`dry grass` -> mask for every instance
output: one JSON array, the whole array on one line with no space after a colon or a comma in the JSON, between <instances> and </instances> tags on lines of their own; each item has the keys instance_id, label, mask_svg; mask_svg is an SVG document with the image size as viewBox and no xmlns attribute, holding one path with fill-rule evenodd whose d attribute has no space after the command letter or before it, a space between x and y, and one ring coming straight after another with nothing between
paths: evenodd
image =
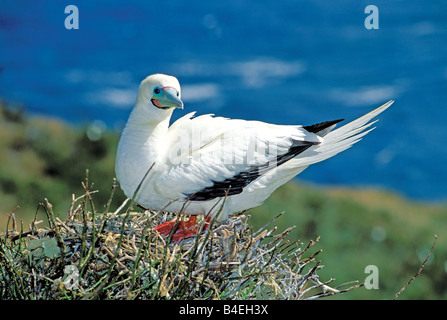
<instances>
[{"instance_id":1,"label":"dry grass","mask_svg":"<svg viewBox=\"0 0 447 320\"><path fill-rule=\"evenodd\" d=\"M292 227L278 234L272 224L279 215L268 224L255 232L246 224L249 216L242 214L236 215L217 225L212 221L209 229L200 235L176 243L152 230L155 225L182 216L159 212L134 210L132 200L127 200L113 212L109 209L115 186L113 186L110 199L104 208L104 212L98 213L93 204L94 193L86 180L84 186L85 194L73 200L66 216L63 220L55 216L49 201L39 204L35 218L26 232L11 212L6 232L1 235L0 258L0 299L221 299L312 299L342 293L361 286L349 283L333 288L329 286L332 280L321 282L317 273L322 267L316 259L321 250L314 251L315 240L305 246L301 243L290 242L285 238ZM43 226L36 218L44 211L48 226Z\"/></svg>"}]
</instances>

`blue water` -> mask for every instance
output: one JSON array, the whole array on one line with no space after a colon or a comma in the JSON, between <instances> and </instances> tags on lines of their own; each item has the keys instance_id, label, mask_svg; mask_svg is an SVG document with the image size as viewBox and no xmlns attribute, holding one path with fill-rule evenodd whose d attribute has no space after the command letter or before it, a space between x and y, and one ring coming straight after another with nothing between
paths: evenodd
<instances>
[{"instance_id":1,"label":"blue water","mask_svg":"<svg viewBox=\"0 0 447 320\"><path fill-rule=\"evenodd\" d=\"M192 110L235 118L252 119L281 124L307 124L339 118L353 119L391 99L397 100L395 104L381 116L376 129L353 148L336 157L307 169L299 177L303 180L324 184L363 186L376 186L393 190L412 198L431 201L445 201L447 197L447 127L447 1L351 0L239 1L73 1L79 9L79 30L67 30L64 26L66 1L13 1L1 0L0 5L0 97L23 106L31 113L55 116L76 123L84 124L98 119L117 131L121 129L134 102L139 82L150 73L161 72L177 76L183 85L184 110L176 113L174 119ZM364 25L366 5L375 4L379 10L379 30L367 30Z\"/></svg>"}]
</instances>

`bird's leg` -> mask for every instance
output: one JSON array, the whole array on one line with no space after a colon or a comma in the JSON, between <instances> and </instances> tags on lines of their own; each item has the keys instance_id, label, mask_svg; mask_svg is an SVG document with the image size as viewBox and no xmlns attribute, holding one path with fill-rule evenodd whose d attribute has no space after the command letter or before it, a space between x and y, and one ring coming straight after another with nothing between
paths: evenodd
<instances>
[{"instance_id":1,"label":"bird's leg","mask_svg":"<svg viewBox=\"0 0 447 320\"><path fill-rule=\"evenodd\" d=\"M197 235L200 230L200 225L197 225L196 221L197 215L191 215L188 221L179 221L175 220L166 222L159 225L154 228L161 234L167 236L171 233L173 228L176 228L173 232L172 241L174 242L178 242L184 239L192 236ZM207 230L209 226L211 220L211 216L207 215L204 224L202 231L203 232Z\"/></svg>"},{"instance_id":2,"label":"bird's leg","mask_svg":"<svg viewBox=\"0 0 447 320\"><path fill-rule=\"evenodd\" d=\"M155 230L162 235L164 235L166 236L170 234L173 228L174 229L175 227L174 234L178 227L178 226L181 222L174 219L175 220L165 222L155 227L154 230Z\"/></svg>"}]
</instances>

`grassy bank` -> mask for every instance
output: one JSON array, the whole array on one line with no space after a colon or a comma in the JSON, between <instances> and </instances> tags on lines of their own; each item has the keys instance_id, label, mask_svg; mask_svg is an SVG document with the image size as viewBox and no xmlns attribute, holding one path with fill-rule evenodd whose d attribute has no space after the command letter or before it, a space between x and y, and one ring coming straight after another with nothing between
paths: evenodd
<instances>
[{"instance_id":1,"label":"grassy bank","mask_svg":"<svg viewBox=\"0 0 447 320\"><path fill-rule=\"evenodd\" d=\"M342 299L364 298L369 299L390 299L418 270L433 244L435 233L439 238L435 250L420 276L401 294L400 299L428 299L447 298L447 243L444 239L447 229L447 207L414 202L387 191L314 186L302 183L290 183L281 188L262 206L249 211L251 218L247 221L256 230L284 210L284 215L274 223L280 231L296 225L287 238L305 243L320 237L317 247L323 251L318 257L324 267L319 273L322 279L336 278L337 284L357 280L363 282L366 277L365 266L376 265L379 271L379 290L360 288L334 297ZM17 225L22 219L25 229L33 220L38 206L47 197L52 204L55 214L64 219L70 210L72 200L85 192L81 184L85 175L85 170L89 169L89 180L95 184L92 189L98 190L94 198L94 206L101 212L108 200L114 174L114 160L119 134L87 126L76 128L54 119L31 117L16 109L11 109L0 103L0 231L5 232L8 217L14 212ZM117 189L110 207L116 208L126 199L121 191Z\"/></svg>"},{"instance_id":2,"label":"grassy bank","mask_svg":"<svg viewBox=\"0 0 447 320\"><path fill-rule=\"evenodd\" d=\"M327 271L339 281L350 279L364 280L368 275L365 271L367 265L376 265L379 271L379 290L362 288L339 298L376 299L389 299L416 273L432 247L435 233L439 238L435 250L425 267L422 275L402 293L401 299L434 299L447 297L447 275L446 271L447 245L445 239L447 228L447 207L430 205L410 201L390 192L376 190L320 187L298 184L289 184L284 186L260 207L252 210L253 214L260 221L266 219L273 210L280 208L285 211L283 223L297 226L290 236L293 239L305 239L320 236L319 246L323 249L324 257L322 262L325 266L320 275L328 275ZM258 220L253 220L254 225L258 225Z\"/></svg>"}]
</instances>

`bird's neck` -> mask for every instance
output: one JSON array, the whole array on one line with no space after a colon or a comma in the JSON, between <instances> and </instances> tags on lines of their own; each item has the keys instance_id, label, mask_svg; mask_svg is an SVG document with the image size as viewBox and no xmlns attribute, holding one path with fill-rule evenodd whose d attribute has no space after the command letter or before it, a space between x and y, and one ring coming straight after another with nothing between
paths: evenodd
<instances>
[{"instance_id":1,"label":"bird's neck","mask_svg":"<svg viewBox=\"0 0 447 320\"><path fill-rule=\"evenodd\" d=\"M144 108L136 108L131 113L123 133L123 137L127 140L127 143L131 144L138 148L142 148L146 149L146 153L149 149L156 150L161 150L160 147L165 144L169 126L170 117L156 119L146 112Z\"/></svg>"},{"instance_id":2,"label":"bird's neck","mask_svg":"<svg viewBox=\"0 0 447 320\"><path fill-rule=\"evenodd\" d=\"M158 122L150 121L144 111L140 109L134 108L122 133L117 152L116 165L115 163L117 178L128 197L132 197L139 183L151 166L156 162L158 158L162 157L166 151L167 143L166 143L169 125L169 117Z\"/></svg>"}]
</instances>

